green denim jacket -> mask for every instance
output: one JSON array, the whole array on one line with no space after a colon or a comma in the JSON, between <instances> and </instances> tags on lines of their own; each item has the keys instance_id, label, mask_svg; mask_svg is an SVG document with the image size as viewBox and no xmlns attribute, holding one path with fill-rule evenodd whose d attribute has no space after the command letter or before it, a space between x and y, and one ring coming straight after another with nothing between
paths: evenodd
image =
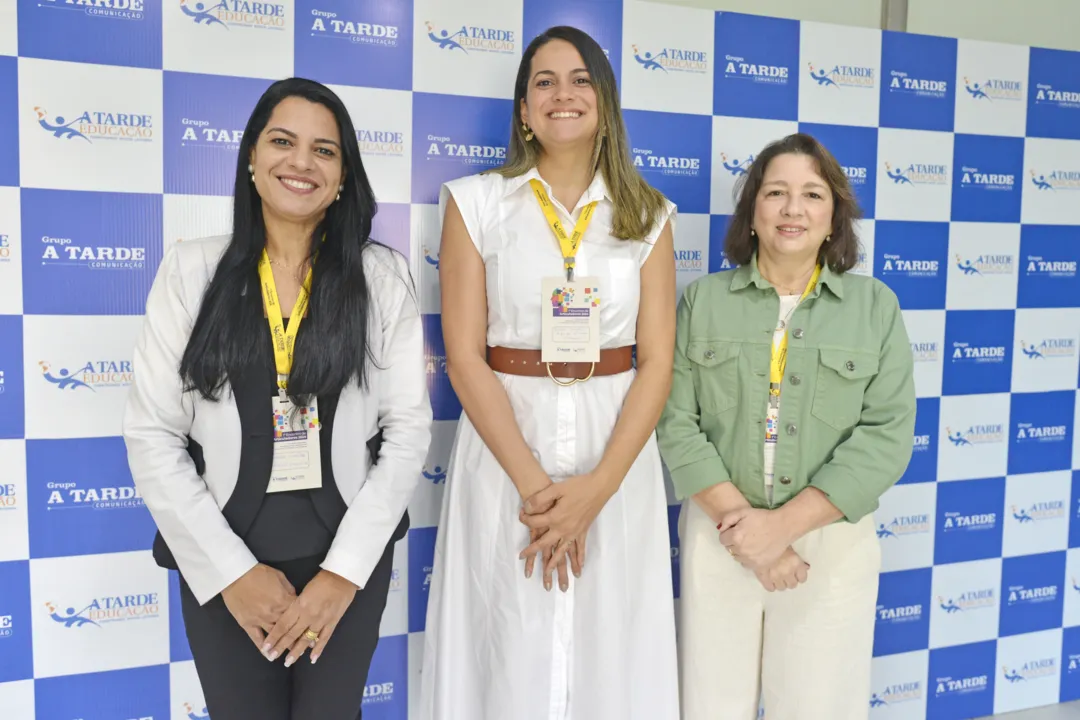
<instances>
[{"instance_id":1,"label":"green denim jacket","mask_svg":"<svg viewBox=\"0 0 1080 720\"><path fill-rule=\"evenodd\" d=\"M912 352L896 295L881 281L865 276L835 273L825 267L815 288L795 310L788 323L788 360L782 384L772 507L781 505L809 485L822 490L851 523L876 510L879 497L903 475L912 455L916 403ZM779 295L757 271L756 257L750 264L701 278L688 287L678 306L673 387L657 429L660 450L680 501L721 482L733 482L752 506L766 509L763 453L768 393L771 344L779 313Z\"/></svg>"}]
</instances>

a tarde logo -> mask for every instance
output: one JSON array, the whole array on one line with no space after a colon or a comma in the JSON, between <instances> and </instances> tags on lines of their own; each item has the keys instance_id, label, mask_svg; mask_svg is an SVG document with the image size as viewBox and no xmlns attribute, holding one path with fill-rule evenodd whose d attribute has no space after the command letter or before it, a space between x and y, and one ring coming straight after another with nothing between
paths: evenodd
<instances>
[{"instance_id":1,"label":"a tarde logo","mask_svg":"<svg viewBox=\"0 0 1080 720\"><path fill-rule=\"evenodd\" d=\"M429 144L426 155L428 160L447 160L461 163L478 168L497 167L505 161L506 153L506 148L502 146L495 146L455 143L450 136L427 135L427 140Z\"/></svg>"},{"instance_id":2,"label":"a tarde logo","mask_svg":"<svg viewBox=\"0 0 1080 720\"><path fill-rule=\"evenodd\" d=\"M78 10L90 16L97 18L128 20L141 20L144 16L144 0L43 0L49 4L44 7L51 7ZM159 0L150 0L154 2Z\"/></svg>"},{"instance_id":3,"label":"a tarde logo","mask_svg":"<svg viewBox=\"0 0 1080 720\"><path fill-rule=\"evenodd\" d=\"M709 69L709 53L703 51L683 48L665 47L656 52L654 48L643 49L636 44L632 44L631 48L636 62L644 69L650 71L659 71L664 73L677 72L700 74L706 74Z\"/></svg>"},{"instance_id":4,"label":"a tarde logo","mask_svg":"<svg viewBox=\"0 0 1080 720\"><path fill-rule=\"evenodd\" d=\"M944 80L934 80L912 77L906 72L893 69L889 83L889 92L903 92L923 97L946 98L948 91L948 82Z\"/></svg>"},{"instance_id":5,"label":"a tarde logo","mask_svg":"<svg viewBox=\"0 0 1080 720\"><path fill-rule=\"evenodd\" d=\"M1076 355L1076 338L1047 338L1038 342L1030 343L1020 339L1019 344L1022 354L1029 359L1033 360L1063 358L1070 358Z\"/></svg>"},{"instance_id":6,"label":"a tarde logo","mask_svg":"<svg viewBox=\"0 0 1080 720\"><path fill-rule=\"evenodd\" d=\"M948 171L948 166L941 164L914 163L904 167L895 167L890 163L885 161L886 175L897 185L948 185L949 180Z\"/></svg>"},{"instance_id":7,"label":"a tarde logo","mask_svg":"<svg viewBox=\"0 0 1080 720\"><path fill-rule=\"evenodd\" d=\"M1021 507L1013 504L1010 509L1013 519L1020 524L1037 523L1041 521L1062 519L1066 518L1066 502L1059 500L1037 502L1028 507Z\"/></svg>"},{"instance_id":8,"label":"a tarde logo","mask_svg":"<svg viewBox=\"0 0 1080 720\"><path fill-rule=\"evenodd\" d=\"M403 157L405 152L405 138L402 132L384 129L373 129L361 128L356 130L356 135L362 156Z\"/></svg>"},{"instance_id":9,"label":"a tarde logo","mask_svg":"<svg viewBox=\"0 0 1080 720\"><path fill-rule=\"evenodd\" d=\"M871 258L865 250L860 248L857 254L857 261L855 266L853 267L852 272L864 274L872 274L872 263Z\"/></svg>"},{"instance_id":10,"label":"a tarde logo","mask_svg":"<svg viewBox=\"0 0 1080 720\"><path fill-rule=\"evenodd\" d=\"M1041 256L1028 255L1026 262L1026 275L1043 275L1056 278L1071 278L1076 276L1077 272L1077 261L1052 261L1046 260Z\"/></svg>"},{"instance_id":11,"label":"a tarde logo","mask_svg":"<svg viewBox=\"0 0 1080 720\"><path fill-rule=\"evenodd\" d=\"M964 77L965 90L970 98L987 102L1000 101L1025 101L1024 81L995 78L990 78L982 82L974 81L968 77Z\"/></svg>"},{"instance_id":12,"label":"a tarde logo","mask_svg":"<svg viewBox=\"0 0 1080 720\"><path fill-rule=\"evenodd\" d=\"M939 260L926 260L906 258L897 253L884 253L882 270L883 274L913 277L933 278L939 276L940 266Z\"/></svg>"},{"instance_id":13,"label":"a tarde logo","mask_svg":"<svg viewBox=\"0 0 1080 720\"><path fill-rule=\"evenodd\" d=\"M996 590L992 587L975 590L969 590L954 598L947 598L943 596L938 596L938 605L947 615L997 607L998 603Z\"/></svg>"},{"instance_id":14,"label":"a tarde logo","mask_svg":"<svg viewBox=\"0 0 1080 720\"><path fill-rule=\"evenodd\" d=\"M400 33L400 27L340 18L338 13L319 9L311 9L312 18L310 31L313 37L332 39L344 39L356 44L393 47L397 46Z\"/></svg>"},{"instance_id":15,"label":"a tarde logo","mask_svg":"<svg viewBox=\"0 0 1080 720\"><path fill-rule=\"evenodd\" d=\"M1063 425L1048 426L1031 423L1020 422L1017 426L1016 439L1019 442L1038 442L1042 443L1051 442L1063 442L1067 437L1067 427Z\"/></svg>"},{"instance_id":16,"label":"a tarde logo","mask_svg":"<svg viewBox=\"0 0 1080 720\"><path fill-rule=\"evenodd\" d=\"M146 249L141 247L95 246L87 244L77 244L75 239L67 237L57 237L45 235L41 237L42 250L41 261L44 266L81 266L96 270L141 270L145 268L146 256Z\"/></svg>"},{"instance_id":17,"label":"a tarde logo","mask_svg":"<svg viewBox=\"0 0 1080 720\"><path fill-rule=\"evenodd\" d=\"M13 623L13 615L0 615L0 639L8 638L12 637L14 632Z\"/></svg>"},{"instance_id":18,"label":"a tarde logo","mask_svg":"<svg viewBox=\"0 0 1080 720\"><path fill-rule=\"evenodd\" d=\"M913 436L913 453L924 453L929 452L932 446L930 434L917 434Z\"/></svg>"},{"instance_id":19,"label":"a tarde logo","mask_svg":"<svg viewBox=\"0 0 1080 720\"><path fill-rule=\"evenodd\" d=\"M1056 169L1048 173L1043 173L1034 169L1030 169L1032 184L1041 191L1075 191L1080 190L1080 171Z\"/></svg>"},{"instance_id":20,"label":"a tarde logo","mask_svg":"<svg viewBox=\"0 0 1080 720\"><path fill-rule=\"evenodd\" d=\"M1058 670L1057 660L1053 658L1043 658L1028 661L1019 667L1002 666L1003 677L1007 682L1014 683L1029 681L1055 676Z\"/></svg>"},{"instance_id":21,"label":"a tarde logo","mask_svg":"<svg viewBox=\"0 0 1080 720\"><path fill-rule=\"evenodd\" d=\"M1006 254L990 254L980 255L974 258L962 256L955 254L956 266L965 276L1008 275L1014 274L1016 261L1015 256Z\"/></svg>"},{"instance_id":22,"label":"a tarde logo","mask_svg":"<svg viewBox=\"0 0 1080 720\"><path fill-rule=\"evenodd\" d=\"M246 28L283 31L287 26L287 15L285 6L278 3L250 0L180 0L179 5L181 11L193 22L198 25L228 29L235 28Z\"/></svg>"},{"instance_id":23,"label":"a tarde logo","mask_svg":"<svg viewBox=\"0 0 1080 720\"><path fill-rule=\"evenodd\" d=\"M39 361L43 379L53 385L60 391L79 391L85 389L91 391L108 388L121 388L130 386L133 380L133 368L130 360L104 359L106 360L87 360L72 368L64 366L54 367L49 361Z\"/></svg>"},{"instance_id":24,"label":"a tarde logo","mask_svg":"<svg viewBox=\"0 0 1080 720\"><path fill-rule=\"evenodd\" d=\"M651 149L633 147L632 152L634 166L643 172L648 172L671 176L692 177L699 177L701 172L701 163L700 158L671 156L657 154Z\"/></svg>"},{"instance_id":25,"label":"a tarde logo","mask_svg":"<svg viewBox=\"0 0 1080 720\"><path fill-rule=\"evenodd\" d=\"M995 528L997 523L997 513L985 513L965 514L958 512L946 512L943 528L946 531L962 530L965 531L976 531L991 530Z\"/></svg>"},{"instance_id":26,"label":"a tarde logo","mask_svg":"<svg viewBox=\"0 0 1080 720\"><path fill-rule=\"evenodd\" d=\"M52 116L43 106L33 106L40 127L57 139L72 140L78 139L90 143L101 141L134 142L149 142L153 140L155 131L152 118L149 114L128 111L106 110L82 110L72 120L68 120L62 115Z\"/></svg>"},{"instance_id":27,"label":"a tarde logo","mask_svg":"<svg viewBox=\"0 0 1080 720\"><path fill-rule=\"evenodd\" d=\"M70 606L61 612L58 605L50 601L44 604L50 619L68 629L99 627L115 623L154 619L160 617L160 605L157 592L150 592L111 596L94 597L87 605L80 609Z\"/></svg>"},{"instance_id":28,"label":"a tarde logo","mask_svg":"<svg viewBox=\"0 0 1080 720\"><path fill-rule=\"evenodd\" d=\"M81 509L102 510L136 508L144 507L144 502L136 488L132 486L102 487L101 488L85 487L80 488L77 482L57 482L51 481L46 484L49 495L47 502L49 509Z\"/></svg>"},{"instance_id":29,"label":"a tarde logo","mask_svg":"<svg viewBox=\"0 0 1080 720\"><path fill-rule=\"evenodd\" d=\"M184 146L189 146L193 145L231 151L237 151L243 138L243 129L214 128L208 120L185 118L180 119L183 130L181 141Z\"/></svg>"},{"instance_id":30,"label":"a tarde logo","mask_svg":"<svg viewBox=\"0 0 1080 720\"><path fill-rule=\"evenodd\" d=\"M966 695L986 691L989 685L989 678L986 674L956 678L949 676L936 678L935 697L941 697L945 695Z\"/></svg>"},{"instance_id":31,"label":"a tarde logo","mask_svg":"<svg viewBox=\"0 0 1080 720\"><path fill-rule=\"evenodd\" d=\"M870 700L870 708L886 707L923 700L924 696L924 689L921 681L908 682L891 684L880 691L872 694Z\"/></svg>"},{"instance_id":32,"label":"a tarde logo","mask_svg":"<svg viewBox=\"0 0 1080 720\"><path fill-rule=\"evenodd\" d=\"M19 494L14 484L8 483L0 484L0 512L15 510L19 504Z\"/></svg>"},{"instance_id":33,"label":"a tarde logo","mask_svg":"<svg viewBox=\"0 0 1080 720\"><path fill-rule=\"evenodd\" d=\"M879 523L877 534L879 538L899 538L929 533L931 528L932 521L928 514L916 514L899 516L886 523Z\"/></svg>"},{"instance_id":34,"label":"a tarde logo","mask_svg":"<svg viewBox=\"0 0 1080 720\"><path fill-rule=\"evenodd\" d=\"M999 190L1010 191L1014 189L1016 180L1014 175L1009 174L981 172L977 167L961 166L961 187L976 187L991 190Z\"/></svg>"},{"instance_id":35,"label":"a tarde logo","mask_svg":"<svg viewBox=\"0 0 1080 720\"><path fill-rule=\"evenodd\" d=\"M0 233L0 264L8 263L11 262L13 253L12 244L9 235Z\"/></svg>"},{"instance_id":36,"label":"a tarde logo","mask_svg":"<svg viewBox=\"0 0 1080 720\"><path fill-rule=\"evenodd\" d=\"M423 252L424 261L435 270L439 270L439 263L440 253L431 251L425 244Z\"/></svg>"},{"instance_id":37,"label":"a tarde logo","mask_svg":"<svg viewBox=\"0 0 1080 720\"><path fill-rule=\"evenodd\" d=\"M362 704L364 705L388 703L394 700L394 683L391 682L366 685L364 689Z\"/></svg>"},{"instance_id":38,"label":"a tarde logo","mask_svg":"<svg viewBox=\"0 0 1080 720\"><path fill-rule=\"evenodd\" d=\"M757 83L763 83L779 85L788 85L790 77L790 69L785 66L778 66L766 64L751 63L741 56L725 55L724 60L724 70L725 78L747 79Z\"/></svg>"},{"instance_id":39,"label":"a tarde logo","mask_svg":"<svg viewBox=\"0 0 1080 720\"><path fill-rule=\"evenodd\" d=\"M1036 95L1035 100L1036 104L1047 104L1056 105L1063 108L1080 109L1080 92L1058 88L1054 88L1052 84L1038 83L1036 86Z\"/></svg>"},{"instance_id":40,"label":"a tarde logo","mask_svg":"<svg viewBox=\"0 0 1080 720\"><path fill-rule=\"evenodd\" d=\"M879 604L877 607L878 621L892 623L892 624L903 623L917 622L922 619L924 610L923 606L920 602L919 604L906 605L891 607Z\"/></svg>"},{"instance_id":41,"label":"a tarde logo","mask_svg":"<svg viewBox=\"0 0 1080 720\"><path fill-rule=\"evenodd\" d=\"M452 52L458 50L466 54L478 52L512 55L518 52L518 44L514 30L490 27L462 25L457 30L436 27L431 21L424 21L428 39L442 49Z\"/></svg>"},{"instance_id":42,"label":"a tarde logo","mask_svg":"<svg viewBox=\"0 0 1080 720\"><path fill-rule=\"evenodd\" d=\"M868 176L869 170L867 167L855 166L842 166L842 170L849 180L849 183L854 186L858 186L865 185L868 181Z\"/></svg>"},{"instance_id":43,"label":"a tarde logo","mask_svg":"<svg viewBox=\"0 0 1080 720\"><path fill-rule=\"evenodd\" d=\"M677 272L698 272L706 269L702 250L675 250L674 253Z\"/></svg>"},{"instance_id":44,"label":"a tarde logo","mask_svg":"<svg viewBox=\"0 0 1080 720\"><path fill-rule=\"evenodd\" d=\"M875 89L877 82L877 73L874 68L866 66L856 66L840 64L834 65L831 70L827 70L827 65L816 65L812 62L808 64L810 76L819 86L825 87L863 89Z\"/></svg>"},{"instance_id":45,"label":"a tarde logo","mask_svg":"<svg viewBox=\"0 0 1080 720\"><path fill-rule=\"evenodd\" d=\"M425 464L422 470L422 474L424 478L434 485L439 485L445 483L447 473L443 466L438 464L431 466Z\"/></svg>"},{"instance_id":46,"label":"a tarde logo","mask_svg":"<svg viewBox=\"0 0 1080 720\"><path fill-rule=\"evenodd\" d=\"M749 154L745 160L740 160L722 152L721 155L721 163L724 169L733 176L746 175L754 159L754 154Z\"/></svg>"},{"instance_id":47,"label":"a tarde logo","mask_svg":"<svg viewBox=\"0 0 1080 720\"><path fill-rule=\"evenodd\" d=\"M1056 601L1061 589L1056 585L1051 585L1039 587L1028 587L1021 585L1009 586L1007 600L1009 606L1020 604L1038 604Z\"/></svg>"},{"instance_id":48,"label":"a tarde logo","mask_svg":"<svg viewBox=\"0 0 1080 720\"><path fill-rule=\"evenodd\" d=\"M995 444L1004 443L1005 435L1004 425L999 424L971 425L966 431L956 430L946 427L947 438L955 447Z\"/></svg>"},{"instance_id":49,"label":"a tarde logo","mask_svg":"<svg viewBox=\"0 0 1080 720\"><path fill-rule=\"evenodd\" d=\"M996 363L1003 363L1006 356L1006 346L981 346L959 341L953 343L952 362Z\"/></svg>"},{"instance_id":50,"label":"a tarde logo","mask_svg":"<svg viewBox=\"0 0 1080 720\"><path fill-rule=\"evenodd\" d=\"M1080 672L1080 654L1069 654L1066 659L1067 667L1067 673L1071 675L1071 674Z\"/></svg>"}]
</instances>

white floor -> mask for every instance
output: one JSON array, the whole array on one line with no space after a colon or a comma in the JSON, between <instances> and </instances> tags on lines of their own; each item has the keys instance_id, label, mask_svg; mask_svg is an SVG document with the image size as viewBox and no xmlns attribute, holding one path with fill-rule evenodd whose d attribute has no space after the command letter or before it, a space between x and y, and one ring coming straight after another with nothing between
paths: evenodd
<instances>
[{"instance_id":1,"label":"white floor","mask_svg":"<svg viewBox=\"0 0 1080 720\"><path fill-rule=\"evenodd\" d=\"M1066 704L1054 705L1036 709L1014 713L996 715L992 716L993 720L1080 720L1080 701Z\"/></svg>"}]
</instances>

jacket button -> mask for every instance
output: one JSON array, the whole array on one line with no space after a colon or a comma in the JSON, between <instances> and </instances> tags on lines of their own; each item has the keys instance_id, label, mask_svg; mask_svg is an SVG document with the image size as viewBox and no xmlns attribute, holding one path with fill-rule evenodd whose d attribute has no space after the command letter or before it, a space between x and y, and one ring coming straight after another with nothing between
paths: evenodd
<instances>
[{"instance_id":1,"label":"jacket button","mask_svg":"<svg viewBox=\"0 0 1080 720\"><path fill-rule=\"evenodd\" d=\"M790 381L792 385L799 385L801 382L801 377L797 375L793 375L790 377Z\"/></svg>"},{"instance_id":2,"label":"jacket button","mask_svg":"<svg viewBox=\"0 0 1080 720\"><path fill-rule=\"evenodd\" d=\"M715 358L715 352L712 350L707 350L704 355L705 359L707 360L711 360Z\"/></svg>"},{"instance_id":3,"label":"jacket button","mask_svg":"<svg viewBox=\"0 0 1080 720\"><path fill-rule=\"evenodd\" d=\"M798 328L793 331L793 337L797 339L801 339L803 337L804 333L802 329Z\"/></svg>"},{"instance_id":4,"label":"jacket button","mask_svg":"<svg viewBox=\"0 0 1080 720\"><path fill-rule=\"evenodd\" d=\"M848 371L853 371L855 370L855 366L854 362L849 360L846 364L846 367Z\"/></svg>"},{"instance_id":5,"label":"jacket button","mask_svg":"<svg viewBox=\"0 0 1080 720\"><path fill-rule=\"evenodd\" d=\"M797 434L797 428L796 424L792 423L787 426L787 431L788 435L793 436Z\"/></svg>"},{"instance_id":6,"label":"jacket button","mask_svg":"<svg viewBox=\"0 0 1080 720\"><path fill-rule=\"evenodd\" d=\"M779 478L779 482L783 485L787 485L791 484L791 478L787 476L783 476Z\"/></svg>"}]
</instances>

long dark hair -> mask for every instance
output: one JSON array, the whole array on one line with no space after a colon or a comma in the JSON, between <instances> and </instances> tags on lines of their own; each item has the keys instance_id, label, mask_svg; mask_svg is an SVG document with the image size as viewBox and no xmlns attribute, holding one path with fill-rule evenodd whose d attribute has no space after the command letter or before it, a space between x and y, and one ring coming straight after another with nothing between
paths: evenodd
<instances>
[{"instance_id":1,"label":"long dark hair","mask_svg":"<svg viewBox=\"0 0 1080 720\"><path fill-rule=\"evenodd\" d=\"M216 400L229 375L267 357L271 352L257 268L267 238L261 200L248 174L249 157L277 105L288 97L298 97L325 106L334 115L340 134L344 180L339 199L331 204L311 237L310 257L314 255L310 306L297 335L288 388L290 398L297 404L306 404L312 396L337 393L355 378L362 388L367 384L369 309L369 283L364 271L363 259L377 205L363 166L354 126L342 101L328 88L311 80L292 78L273 83L258 101L246 125L238 154L235 182L232 237L207 288L179 369L187 390L195 390L206 400Z\"/></svg>"}]
</instances>

